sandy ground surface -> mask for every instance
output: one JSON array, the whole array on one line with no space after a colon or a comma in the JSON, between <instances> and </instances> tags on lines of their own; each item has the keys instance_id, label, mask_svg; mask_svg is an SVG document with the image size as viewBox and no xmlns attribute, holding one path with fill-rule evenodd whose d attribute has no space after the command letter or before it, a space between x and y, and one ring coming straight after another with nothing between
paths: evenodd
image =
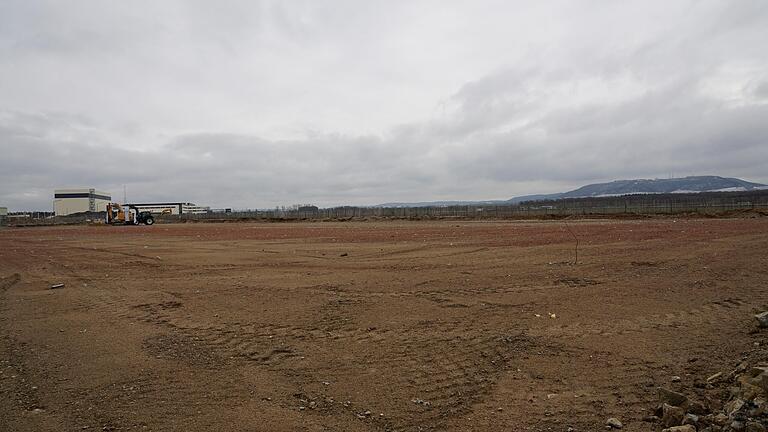
<instances>
[{"instance_id":1,"label":"sandy ground surface","mask_svg":"<svg viewBox=\"0 0 768 432\"><path fill-rule=\"evenodd\" d=\"M574 265L574 241L564 222L395 222L157 225L150 227L71 227L0 230L0 423L9 431L122 430L185 431L378 431L604 430L606 417L620 417L628 431L651 431L658 426L641 421L652 410L658 385L707 399L712 391L695 384L704 376L730 368L765 335L755 334L752 313L768 305L768 218L716 220L581 221L568 223L580 241L578 265ZM54 283L65 283L62 289L48 289Z\"/></svg>"}]
</instances>

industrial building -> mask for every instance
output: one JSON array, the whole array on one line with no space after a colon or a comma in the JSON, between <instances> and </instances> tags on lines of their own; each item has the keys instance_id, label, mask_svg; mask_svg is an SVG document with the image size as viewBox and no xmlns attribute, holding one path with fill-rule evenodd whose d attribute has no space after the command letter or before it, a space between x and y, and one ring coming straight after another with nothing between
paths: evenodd
<instances>
[{"instance_id":1,"label":"industrial building","mask_svg":"<svg viewBox=\"0 0 768 432\"><path fill-rule=\"evenodd\" d=\"M89 212L102 212L106 211L106 205L111 202L112 198L108 193L95 190L96 189L60 189L54 191L54 210L56 216L65 216L73 214Z\"/></svg>"},{"instance_id":2,"label":"industrial building","mask_svg":"<svg viewBox=\"0 0 768 432\"><path fill-rule=\"evenodd\" d=\"M171 214L175 215L188 214L202 214L210 212L210 207L199 206L192 203L185 203L177 202L175 203L133 203L128 205L136 207L139 211L148 211L154 214Z\"/></svg>"},{"instance_id":3,"label":"industrial building","mask_svg":"<svg viewBox=\"0 0 768 432\"><path fill-rule=\"evenodd\" d=\"M6 207L0 207L0 227L8 225L7 224L7 218L8 212Z\"/></svg>"}]
</instances>

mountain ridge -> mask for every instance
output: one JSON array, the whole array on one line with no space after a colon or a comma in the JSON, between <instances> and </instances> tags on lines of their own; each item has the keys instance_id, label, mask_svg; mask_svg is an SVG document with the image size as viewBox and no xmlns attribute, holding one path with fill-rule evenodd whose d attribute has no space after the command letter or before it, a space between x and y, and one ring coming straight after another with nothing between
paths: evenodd
<instances>
[{"instance_id":1,"label":"mountain ridge","mask_svg":"<svg viewBox=\"0 0 768 432\"><path fill-rule=\"evenodd\" d=\"M405 203L392 202L373 206L374 207L416 207L466 205L507 205L530 201L555 200L569 198L582 198L639 194L692 193L726 191L746 191L764 189L768 189L768 185L751 182L736 178L716 176L687 176L687 177L664 179L639 179L615 180L610 182L589 184L570 191L560 193L524 195L505 200L459 201L440 201Z\"/></svg>"}]
</instances>

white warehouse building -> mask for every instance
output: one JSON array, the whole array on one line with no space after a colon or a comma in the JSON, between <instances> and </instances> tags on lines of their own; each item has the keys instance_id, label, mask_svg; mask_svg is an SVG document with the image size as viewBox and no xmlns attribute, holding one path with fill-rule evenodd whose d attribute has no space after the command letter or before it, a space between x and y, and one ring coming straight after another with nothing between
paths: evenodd
<instances>
[{"instance_id":1,"label":"white warehouse building","mask_svg":"<svg viewBox=\"0 0 768 432\"><path fill-rule=\"evenodd\" d=\"M54 211L56 216L64 216L78 213L91 212L105 212L107 204L111 202L111 197L108 193L92 189L59 189L54 191Z\"/></svg>"},{"instance_id":2,"label":"white warehouse building","mask_svg":"<svg viewBox=\"0 0 768 432\"><path fill-rule=\"evenodd\" d=\"M193 203L175 202L169 203L133 203L127 205L135 206L140 211L148 211L155 214L170 214L174 215L191 214L204 214L210 212L210 207L204 206L199 206Z\"/></svg>"}]
</instances>

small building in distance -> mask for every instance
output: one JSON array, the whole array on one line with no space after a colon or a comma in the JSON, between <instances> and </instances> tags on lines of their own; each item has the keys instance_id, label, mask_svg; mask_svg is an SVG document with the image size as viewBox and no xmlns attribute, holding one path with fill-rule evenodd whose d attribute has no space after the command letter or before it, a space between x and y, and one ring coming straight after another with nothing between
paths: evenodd
<instances>
[{"instance_id":1,"label":"small building in distance","mask_svg":"<svg viewBox=\"0 0 768 432\"><path fill-rule=\"evenodd\" d=\"M304 205L300 205L297 210L299 217L316 217L319 213L319 209L316 205L306 204Z\"/></svg>"},{"instance_id":2,"label":"small building in distance","mask_svg":"<svg viewBox=\"0 0 768 432\"><path fill-rule=\"evenodd\" d=\"M73 214L90 212L93 213L106 211L106 206L112 199L109 193L103 192L92 188L90 189L58 189L54 191L54 211L56 216L65 216Z\"/></svg>"},{"instance_id":3,"label":"small building in distance","mask_svg":"<svg viewBox=\"0 0 768 432\"><path fill-rule=\"evenodd\" d=\"M202 214L210 212L210 207L201 206L191 203L174 202L172 203L132 203L127 205L136 207L139 211L148 211L154 214L171 214L175 215L188 214Z\"/></svg>"}]
</instances>

